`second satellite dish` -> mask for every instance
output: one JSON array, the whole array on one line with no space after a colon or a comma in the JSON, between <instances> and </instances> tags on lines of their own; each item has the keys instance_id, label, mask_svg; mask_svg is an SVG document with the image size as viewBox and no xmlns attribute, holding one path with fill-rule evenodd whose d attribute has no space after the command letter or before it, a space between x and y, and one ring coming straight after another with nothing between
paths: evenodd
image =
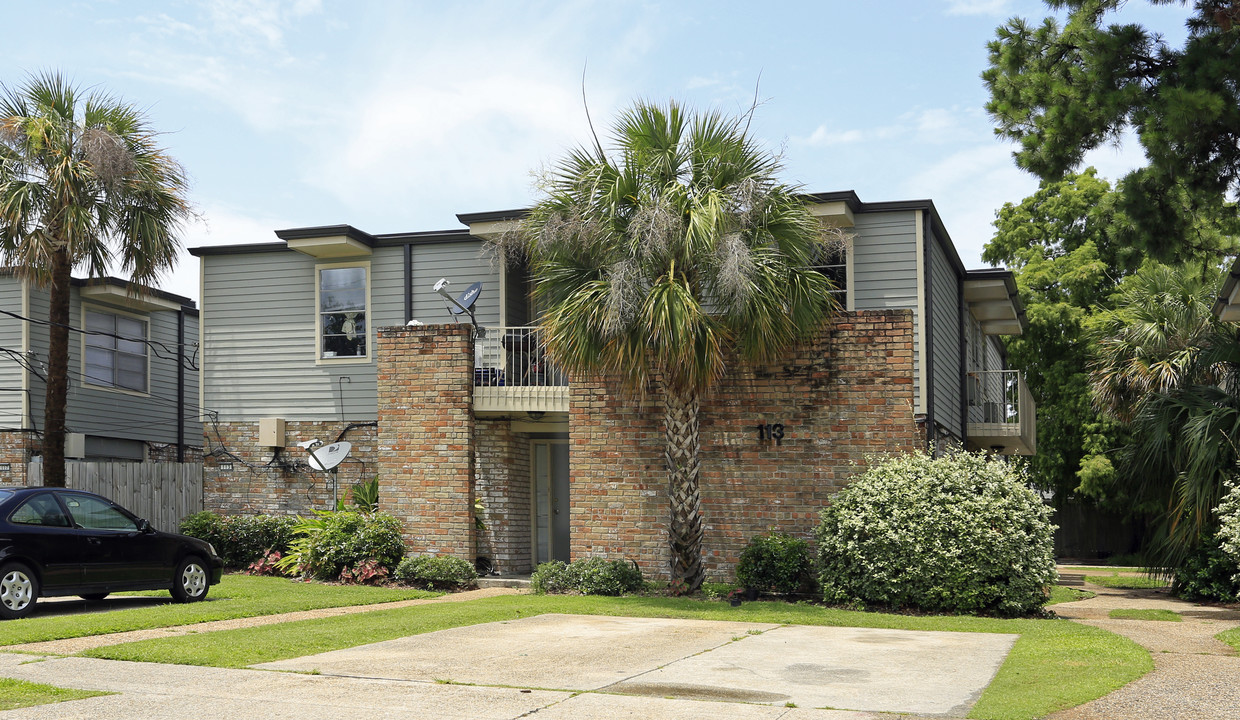
<instances>
[{"instance_id":1,"label":"second satellite dish","mask_svg":"<svg viewBox=\"0 0 1240 720\"><path fill-rule=\"evenodd\" d=\"M310 456L310 463L313 468L320 471L327 471L336 467L347 457L351 450L351 443L344 441L320 447L308 451Z\"/></svg>"},{"instance_id":2,"label":"second satellite dish","mask_svg":"<svg viewBox=\"0 0 1240 720\"><path fill-rule=\"evenodd\" d=\"M477 299L483 286L483 282L475 282L468 287L459 297L455 302L457 307L449 309L455 314L460 314L464 312L468 312Z\"/></svg>"}]
</instances>

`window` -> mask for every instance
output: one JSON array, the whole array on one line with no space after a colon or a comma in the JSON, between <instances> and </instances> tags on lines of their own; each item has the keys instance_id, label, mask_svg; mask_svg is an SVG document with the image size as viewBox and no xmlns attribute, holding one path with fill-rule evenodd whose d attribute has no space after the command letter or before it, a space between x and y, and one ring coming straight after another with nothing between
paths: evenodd
<instances>
[{"instance_id":1,"label":"window","mask_svg":"<svg viewBox=\"0 0 1240 720\"><path fill-rule=\"evenodd\" d=\"M835 288L832 292L836 295L842 307L845 303L848 279L847 274L847 247L844 243L836 242L830 242L818 246L815 252L816 256L809 267L824 275L830 280Z\"/></svg>"},{"instance_id":2,"label":"window","mask_svg":"<svg viewBox=\"0 0 1240 720\"><path fill-rule=\"evenodd\" d=\"M139 530L136 522L120 510L100 499L86 495L66 494L64 498L72 516L77 525L88 530L110 530L133 531Z\"/></svg>"},{"instance_id":3,"label":"window","mask_svg":"<svg viewBox=\"0 0 1240 720\"><path fill-rule=\"evenodd\" d=\"M318 293L319 323L319 350L321 359L367 357L367 330L366 321L368 294L366 265L343 267L324 267L319 270Z\"/></svg>"},{"instance_id":4,"label":"window","mask_svg":"<svg viewBox=\"0 0 1240 720\"><path fill-rule=\"evenodd\" d=\"M9 521L15 524L48 526L53 527L69 527L71 523L52 494L48 493L35 496L18 507L9 517Z\"/></svg>"},{"instance_id":5,"label":"window","mask_svg":"<svg viewBox=\"0 0 1240 720\"><path fill-rule=\"evenodd\" d=\"M85 350L84 371L86 382L90 384L147 393L147 325L145 321L132 317L88 310L84 312L84 324L89 333L85 335Z\"/></svg>"}]
</instances>

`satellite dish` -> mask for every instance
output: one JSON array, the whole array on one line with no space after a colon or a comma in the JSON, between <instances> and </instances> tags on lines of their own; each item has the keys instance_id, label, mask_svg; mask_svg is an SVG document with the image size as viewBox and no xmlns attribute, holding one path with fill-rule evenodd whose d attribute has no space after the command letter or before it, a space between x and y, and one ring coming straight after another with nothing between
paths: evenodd
<instances>
[{"instance_id":1,"label":"satellite dish","mask_svg":"<svg viewBox=\"0 0 1240 720\"><path fill-rule=\"evenodd\" d=\"M313 468L320 471L328 471L340 464L349 454L351 450L351 443L344 441L324 446L307 450L310 457L310 463Z\"/></svg>"},{"instance_id":2,"label":"satellite dish","mask_svg":"<svg viewBox=\"0 0 1240 720\"><path fill-rule=\"evenodd\" d=\"M475 282L468 287L459 297L455 302L456 307L450 309L453 314L460 314L468 311L476 302L482 288L483 282Z\"/></svg>"}]
</instances>

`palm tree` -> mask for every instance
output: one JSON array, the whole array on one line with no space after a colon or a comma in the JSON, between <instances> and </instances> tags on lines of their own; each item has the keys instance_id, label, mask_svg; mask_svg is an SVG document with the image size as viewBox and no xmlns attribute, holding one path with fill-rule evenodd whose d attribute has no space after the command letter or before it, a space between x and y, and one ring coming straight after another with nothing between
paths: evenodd
<instances>
[{"instance_id":1,"label":"palm tree","mask_svg":"<svg viewBox=\"0 0 1240 720\"><path fill-rule=\"evenodd\" d=\"M1097 406L1131 424L1132 442L1121 452L1121 472L1139 500L1158 508L1161 519L1152 548L1152 564L1169 570L1179 566L1188 553L1213 526L1213 514L1236 462L1240 423L1240 345L1235 327L1220 323L1212 312L1219 276L1217 272L1202 273L1199 269L1151 265L1124 281L1116 300L1116 310L1105 313L1097 331L1099 340L1091 375Z\"/></svg>"},{"instance_id":2,"label":"palm tree","mask_svg":"<svg viewBox=\"0 0 1240 720\"><path fill-rule=\"evenodd\" d=\"M43 444L44 484L64 486L64 444L67 391L70 284L73 268L80 267L91 277L106 276L112 263L138 283L149 283L174 265L179 245L176 234L181 222L192 214L186 199L187 183L183 168L156 145L156 135L138 109L97 90L86 95L56 72L33 76L19 87L0 86L0 259L37 285L49 288L49 342Z\"/></svg>"},{"instance_id":3,"label":"palm tree","mask_svg":"<svg viewBox=\"0 0 1240 720\"><path fill-rule=\"evenodd\" d=\"M665 107L640 102L620 115L612 130L613 152L607 152L600 143L571 152L546 178L546 194L525 219L517 245L529 263L551 357L570 373L620 378L626 391L639 395L651 386L663 396L666 465L669 476L671 579L686 591L695 591L705 578L701 559L703 532L699 483L699 414L702 400L735 357L758 363L772 360L791 345L812 335L836 308L827 278L810 269L829 235L792 188L775 180L781 163L747 136L749 117L729 118L715 112L694 114L671 102Z\"/></svg>"}]
</instances>

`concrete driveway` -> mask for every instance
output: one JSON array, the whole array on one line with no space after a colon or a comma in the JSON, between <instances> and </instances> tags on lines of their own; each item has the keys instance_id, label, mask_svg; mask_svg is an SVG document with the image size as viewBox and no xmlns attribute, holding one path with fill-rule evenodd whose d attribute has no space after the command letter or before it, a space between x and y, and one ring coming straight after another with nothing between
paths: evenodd
<instances>
[{"instance_id":1,"label":"concrete driveway","mask_svg":"<svg viewBox=\"0 0 1240 720\"><path fill-rule=\"evenodd\" d=\"M536 712L539 718L815 718L877 718L874 712L963 717L997 670L1017 637L1012 635L835 628L689 620L557 615L543 616L446 630L238 670L118 662L74 657L41 659L37 656L0 653L0 675L67 687L113 691L116 695L0 713L0 718L160 718L297 718L517 718Z\"/></svg>"}]
</instances>

